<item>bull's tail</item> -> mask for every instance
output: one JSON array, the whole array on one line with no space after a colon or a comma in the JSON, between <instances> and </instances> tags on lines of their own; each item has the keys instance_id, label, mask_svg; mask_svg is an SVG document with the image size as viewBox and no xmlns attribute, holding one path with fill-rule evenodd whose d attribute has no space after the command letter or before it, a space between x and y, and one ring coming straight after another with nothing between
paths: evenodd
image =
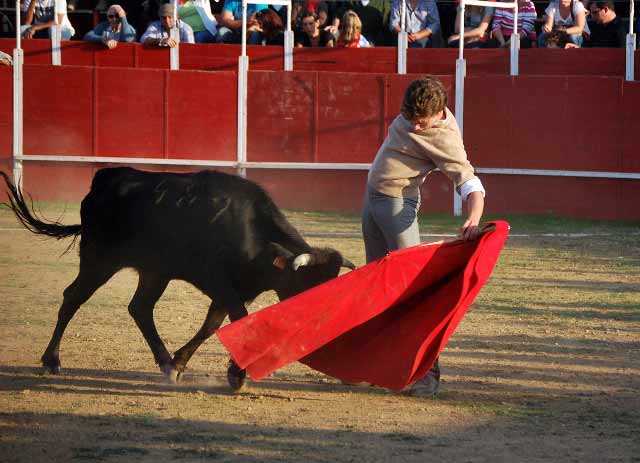
<instances>
[{"instance_id":1,"label":"bull's tail","mask_svg":"<svg viewBox=\"0 0 640 463\"><path fill-rule=\"evenodd\" d=\"M39 234L61 239L74 236L74 241L81 233L81 225L64 225L58 222L52 221L45 221L37 217L33 210L27 204L20 189L13 184L9 178L4 172L0 171L0 174L4 179L8 188L7 195L9 202L8 207L10 207L18 219L26 229L35 234Z\"/></svg>"}]
</instances>

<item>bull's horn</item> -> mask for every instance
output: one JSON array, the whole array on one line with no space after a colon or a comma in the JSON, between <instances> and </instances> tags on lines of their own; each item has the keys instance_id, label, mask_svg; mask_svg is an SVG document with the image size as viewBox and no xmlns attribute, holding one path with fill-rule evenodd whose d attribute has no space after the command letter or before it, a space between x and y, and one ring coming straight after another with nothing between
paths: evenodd
<instances>
[{"instance_id":1,"label":"bull's horn","mask_svg":"<svg viewBox=\"0 0 640 463\"><path fill-rule=\"evenodd\" d=\"M296 257L293 262L292 265L294 271L297 271L299 267L306 266L313 266L316 262L316 257L308 253L304 253L306 254L301 254Z\"/></svg>"},{"instance_id":2,"label":"bull's horn","mask_svg":"<svg viewBox=\"0 0 640 463\"><path fill-rule=\"evenodd\" d=\"M356 268L356 267L351 261L344 257L342 257L342 262L341 267L350 268L348 269L355 270Z\"/></svg>"}]
</instances>

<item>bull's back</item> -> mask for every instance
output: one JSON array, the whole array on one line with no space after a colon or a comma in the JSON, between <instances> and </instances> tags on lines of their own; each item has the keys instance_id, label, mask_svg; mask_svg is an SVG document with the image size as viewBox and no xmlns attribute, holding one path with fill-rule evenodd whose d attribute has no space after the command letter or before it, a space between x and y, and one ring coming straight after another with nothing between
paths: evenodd
<instances>
[{"instance_id":1,"label":"bull's back","mask_svg":"<svg viewBox=\"0 0 640 463\"><path fill-rule=\"evenodd\" d=\"M204 171L192 173L165 173L147 172L125 167L100 169L94 177L90 191L82 203L81 212L84 242L88 241L109 249L111 253L120 253L128 265L136 266L138 261L157 265L161 262L189 262L193 265L202 260L211 260L212 255L219 259L224 257L225 253L246 254L248 260L252 251L251 240L260 239L255 228L267 228L256 215L261 215L258 209L266 207L275 207L266 193L256 184L239 177L215 171Z\"/></svg>"}]
</instances>

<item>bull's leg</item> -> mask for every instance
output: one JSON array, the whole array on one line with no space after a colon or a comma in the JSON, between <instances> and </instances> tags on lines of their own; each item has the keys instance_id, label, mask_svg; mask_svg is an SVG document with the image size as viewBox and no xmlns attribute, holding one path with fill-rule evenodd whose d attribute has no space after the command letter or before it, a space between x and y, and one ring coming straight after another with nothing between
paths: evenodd
<instances>
[{"instance_id":1,"label":"bull's leg","mask_svg":"<svg viewBox=\"0 0 640 463\"><path fill-rule=\"evenodd\" d=\"M143 335L153 354L156 363L165 374L173 381L177 380L178 373L174 367L170 354L166 348L157 331L153 317L154 306L167 287L169 280L158 276L146 273L140 273L138 286L128 308L130 314Z\"/></svg>"},{"instance_id":2,"label":"bull's leg","mask_svg":"<svg viewBox=\"0 0 640 463\"><path fill-rule=\"evenodd\" d=\"M237 320L247 315L248 313L243 303L239 302L231 303L224 303L221 299L217 302L213 302L210 307L203 325L193 339L175 353L174 358L174 362L179 370L182 371L191 357L204 341L210 337L217 330L228 312L231 321ZM235 390L241 389L244 384L246 376L246 371L241 369L231 359L227 374L230 386Z\"/></svg>"},{"instance_id":3,"label":"bull's leg","mask_svg":"<svg viewBox=\"0 0 640 463\"><path fill-rule=\"evenodd\" d=\"M195 352L203 342L213 335L215 331L219 328L227 314L227 310L213 302L210 306L203 324L199 330L191 340L177 351L175 352L173 361L178 371L183 372L188 362Z\"/></svg>"},{"instance_id":4,"label":"bull's leg","mask_svg":"<svg viewBox=\"0 0 640 463\"><path fill-rule=\"evenodd\" d=\"M68 324L82 304L88 300L97 289L109 280L109 278L117 271L111 268L101 267L98 265L85 265L81 262L79 274L71 285L64 290L63 295L63 301L59 310L57 323L50 341L41 359L45 372L56 374L60 373L59 347L61 339Z\"/></svg>"}]
</instances>

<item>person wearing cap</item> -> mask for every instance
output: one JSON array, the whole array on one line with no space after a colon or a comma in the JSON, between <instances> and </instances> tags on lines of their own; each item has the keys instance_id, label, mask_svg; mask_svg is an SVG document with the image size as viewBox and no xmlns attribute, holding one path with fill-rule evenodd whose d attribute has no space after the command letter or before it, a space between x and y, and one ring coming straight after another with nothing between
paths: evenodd
<instances>
[{"instance_id":1,"label":"person wearing cap","mask_svg":"<svg viewBox=\"0 0 640 463\"><path fill-rule=\"evenodd\" d=\"M177 46L177 42L171 36L171 30L174 26L174 7L170 4L162 4L158 11L159 20L151 22L142 36L140 42L148 46L171 47ZM177 25L179 31L180 43L195 43L193 29L187 24L178 18Z\"/></svg>"},{"instance_id":2,"label":"person wearing cap","mask_svg":"<svg viewBox=\"0 0 640 463\"><path fill-rule=\"evenodd\" d=\"M124 9L119 4L114 4L109 7L107 11L107 21L101 22L92 30L86 33L82 40L99 43L102 43L110 49L116 48L119 42L131 42L135 41L136 35L136 30L128 22Z\"/></svg>"}]
</instances>

